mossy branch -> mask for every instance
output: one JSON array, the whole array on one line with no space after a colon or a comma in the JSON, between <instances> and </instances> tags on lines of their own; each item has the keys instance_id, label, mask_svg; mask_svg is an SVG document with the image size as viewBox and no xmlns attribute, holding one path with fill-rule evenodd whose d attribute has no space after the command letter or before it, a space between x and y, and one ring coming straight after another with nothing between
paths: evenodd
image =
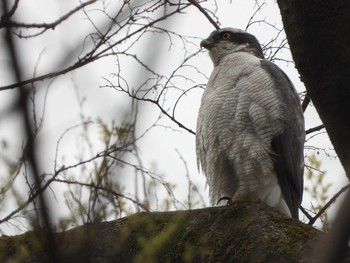
<instances>
[{"instance_id":1,"label":"mossy branch","mask_svg":"<svg viewBox=\"0 0 350 263\"><path fill-rule=\"evenodd\" d=\"M229 206L183 211L169 212L139 213L126 218L108 222L89 224L64 232L55 234L56 244L60 262L172 262L270 262L310 262L310 256L317 239L324 235L318 230L293 219L288 218L272 209L258 203L236 203ZM0 238L0 257L5 262L13 261L20 262L45 262L46 258L45 254L36 241L36 236L32 231L19 236Z\"/></svg>"}]
</instances>

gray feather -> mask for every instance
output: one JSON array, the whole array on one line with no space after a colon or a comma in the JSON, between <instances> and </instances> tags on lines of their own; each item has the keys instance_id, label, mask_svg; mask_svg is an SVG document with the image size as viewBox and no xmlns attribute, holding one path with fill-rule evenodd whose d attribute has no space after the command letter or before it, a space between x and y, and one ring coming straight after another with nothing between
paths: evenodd
<instances>
[{"instance_id":1,"label":"gray feather","mask_svg":"<svg viewBox=\"0 0 350 263\"><path fill-rule=\"evenodd\" d=\"M229 197L243 199L259 199L287 214L296 217L302 194L302 186L304 127L303 117L298 97L294 88L286 75L276 66L270 62L261 59L259 52L252 50L257 44L252 45L248 43L234 42L222 41L216 34L222 34L222 30L212 33L205 43L214 64L214 68L202 97L197 123L196 150L198 163L206 176L212 204L216 203L221 197ZM256 38L241 38L250 40L254 42Z\"/></svg>"},{"instance_id":2,"label":"gray feather","mask_svg":"<svg viewBox=\"0 0 350 263\"><path fill-rule=\"evenodd\" d=\"M293 85L286 74L274 64L268 61L264 60L261 63L263 68L269 73L274 80L274 87L280 90L284 101L288 108L288 122L286 122L284 132L273 139L272 144L273 153L272 156L276 172L281 189L288 206L290 209L293 217L298 218L298 209L302 201L304 161L303 150L305 138L304 123L303 113L300 104L300 100Z\"/></svg>"}]
</instances>

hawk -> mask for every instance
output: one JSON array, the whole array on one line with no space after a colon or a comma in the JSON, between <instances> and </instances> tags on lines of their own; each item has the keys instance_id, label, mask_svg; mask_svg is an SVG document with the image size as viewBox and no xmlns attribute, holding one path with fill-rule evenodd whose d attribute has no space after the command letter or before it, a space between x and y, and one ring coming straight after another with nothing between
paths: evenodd
<instances>
[{"instance_id":1,"label":"hawk","mask_svg":"<svg viewBox=\"0 0 350 263\"><path fill-rule=\"evenodd\" d=\"M213 205L223 198L229 197L232 201L239 200L259 200L287 215L294 218L298 218L298 209L302 201L304 160L303 152L305 136L304 119L299 97L292 83L284 72L272 62L265 60L261 46L256 37L242 30L230 28L223 28L212 32L207 39L202 40L201 46L209 50L209 54L214 66L206 88L202 96L197 122L196 137L196 151L198 164L206 176L209 187L210 200Z\"/></svg>"}]
</instances>

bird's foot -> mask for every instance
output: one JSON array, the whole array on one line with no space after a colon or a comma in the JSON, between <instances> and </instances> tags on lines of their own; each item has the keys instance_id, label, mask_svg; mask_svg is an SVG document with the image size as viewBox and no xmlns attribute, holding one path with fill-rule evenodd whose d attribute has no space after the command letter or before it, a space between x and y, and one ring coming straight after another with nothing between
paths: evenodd
<instances>
[{"instance_id":1,"label":"bird's foot","mask_svg":"<svg viewBox=\"0 0 350 263\"><path fill-rule=\"evenodd\" d=\"M230 205L234 203L250 202L253 203L259 203L262 201L258 198L253 198L249 197L241 198L240 196L236 195L231 198L232 197L221 197L217 202L217 204L218 206L221 201L226 201L226 205Z\"/></svg>"},{"instance_id":2,"label":"bird's foot","mask_svg":"<svg viewBox=\"0 0 350 263\"><path fill-rule=\"evenodd\" d=\"M217 201L217 205L219 205L220 202L225 200L226 201L227 201L226 205L231 205L232 203L232 201L230 197L222 197Z\"/></svg>"}]
</instances>

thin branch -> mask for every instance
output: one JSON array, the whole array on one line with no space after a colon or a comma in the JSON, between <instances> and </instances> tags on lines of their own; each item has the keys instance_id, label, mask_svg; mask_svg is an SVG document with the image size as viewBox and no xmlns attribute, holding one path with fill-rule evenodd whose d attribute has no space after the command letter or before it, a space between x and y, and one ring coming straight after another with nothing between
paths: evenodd
<instances>
[{"instance_id":1,"label":"thin branch","mask_svg":"<svg viewBox=\"0 0 350 263\"><path fill-rule=\"evenodd\" d=\"M306 129L306 134L308 134L312 133L316 131L318 131L324 128L324 125L322 124L320 125L319 125L313 128L311 128L307 130Z\"/></svg>"},{"instance_id":2,"label":"thin branch","mask_svg":"<svg viewBox=\"0 0 350 263\"><path fill-rule=\"evenodd\" d=\"M5 86L0 87L0 91L12 89L17 88L20 86L24 86L28 84L32 84L36 82L42 81L46 79L51 79L58 76L62 75L86 65L92 62L97 59L96 57L92 57L92 58L84 60L80 60L74 64L64 69L53 72L29 79Z\"/></svg>"},{"instance_id":3,"label":"thin branch","mask_svg":"<svg viewBox=\"0 0 350 263\"><path fill-rule=\"evenodd\" d=\"M198 8L198 9L209 21L216 29L220 29L219 25L212 19L206 10L201 7L199 3L195 0L189 0L187 1L193 5Z\"/></svg>"},{"instance_id":4,"label":"thin branch","mask_svg":"<svg viewBox=\"0 0 350 263\"><path fill-rule=\"evenodd\" d=\"M116 151L120 151L120 148L116 147L111 147L113 148L98 153L94 156L90 158L83 161L78 162L78 163L66 166L62 166L57 170L55 170L55 171L51 178L45 182L46 183L42 185L40 189L38 189L28 197L28 199L17 208L10 213L6 216L1 219L0 220L0 224L1 224L9 220L15 215L25 208L47 189L56 178L58 175L73 168L77 168L79 166L84 164L89 163L99 158L103 157ZM47 175L48 174L45 174L40 177L43 177Z\"/></svg>"},{"instance_id":5,"label":"thin branch","mask_svg":"<svg viewBox=\"0 0 350 263\"><path fill-rule=\"evenodd\" d=\"M91 0L84 3L83 3L75 8L55 21L50 23L40 23L36 24L36 23L29 24L13 21L7 20L1 22L3 23L0 23L0 28L3 27L7 27L28 28L44 28L43 30L36 34L30 36L30 37L34 37L39 35L50 29L54 30L56 26L60 24L64 21L68 19L70 17L75 13L79 11L85 7L96 2L98 0Z\"/></svg>"},{"instance_id":6,"label":"thin branch","mask_svg":"<svg viewBox=\"0 0 350 263\"><path fill-rule=\"evenodd\" d=\"M252 15L249 20L245 29L245 31L247 31L249 27L254 23L252 22L256 15L262 8L265 4L266 3L261 3L263 4L259 4L258 7Z\"/></svg>"},{"instance_id":7,"label":"thin branch","mask_svg":"<svg viewBox=\"0 0 350 263\"><path fill-rule=\"evenodd\" d=\"M20 0L16 0L13 5L11 9L9 11L5 10L5 14L1 16L0 23L0 28L2 28L2 24L7 22L10 17L13 16L18 7L19 1ZM7 4L3 3L4 6Z\"/></svg>"},{"instance_id":8,"label":"thin branch","mask_svg":"<svg viewBox=\"0 0 350 263\"><path fill-rule=\"evenodd\" d=\"M307 211L304 207L300 206L299 208L302 212L307 218L309 221L312 220L313 217L308 213L310 212L307 212Z\"/></svg>"},{"instance_id":9,"label":"thin branch","mask_svg":"<svg viewBox=\"0 0 350 263\"><path fill-rule=\"evenodd\" d=\"M40 193L38 196L38 204L41 210L39 218L37 218L38 225L42 224L43 229L38 229L40 234L44 237L43 244L47 251L50 261L57 262L55 246L55 241L54 241L51 229L51 219L47 209L47 203L43 195L41 180L39 174L38 160L36 154L36 145L35 141L36 133L33 131L32 126L31 117L27 109L28 97L29 93L25 86L19 86L18 107L21 111L23 122L25 129L25 134L27 138L26 152L26 157L29 162L31 170L31 175L35 183L35 186ZM22 77L22 73L20 69L20 61L18 58L18 54L11 30L7 26L5 33L5 41L8 46L8 51L10 55L11 67L17 82L21 82ZM8 1L3 1L4 11L8 13ZM34 205L35 207L37 199L32 199Z\"/></svg>"},{"instance_id":10,"label":"thin branch","mask_svg":"<svg viewBox=\"0 0 350 263\"><path fill-rule=\"evenodd\" d=\"M302 103L302 109L304 113L307 107L311 101L309 96L306 94L304 99Z\"/></svg>"},{"instance_id":11,"label":"thin branch","mask_svg":"<svg viewBox=\"0 0 350 263\"><path fill-rule=\"evenodd\" d=\"M195 135L195 132L191 129L187 127L180 122L173 116L166 111L158 102L151 99L143 98L141 98L134 96L130 93L127 94L132 98L137 100L150 102L158 107L160 111L172 121L176 124L181 128L185 130L194 135Z\"/></svg>"},{"instance_id":12,"label":"thin branch","mask_svg":"<svg viewBox=\"0 0 350 263\"><path fill-rule=\"evenodd\" d=\"M190 5L190 4L177 9L174 11L164 15L152 21L129 34L97 53L93 57L91 54L95 53L95 49L87 54L84 58L80 59L74 64L63 69L36 77L5 86L0 87L0 91L12 89L29 84L30 84L47 79L50 79L62 75L79 68L91 63L92 62L103 57L114 55L114 53L106 53L110 50L116 46L122 43L126 40L139 33L143 31L157 23L166 19L176 13L179 13Z\"/></svg>"},{"instance_id":13,"label":"thin branch","mask_svg":"<svg viewBox=\"0 0 350 263\"><path fill-rule=\"evenodd\" d=\"M310 219L308 223L309 225L313 225L318 218L334 203L339 196L350 188L350 184L347 185L343 187L328 201L323 208L319 210L319 211L315 216Z\"/></svg>"},{"instance_id":14,"label":"thin branch","mask_svg":"<svg viewBox=\"0 0 350 263\"><path fill-rule=\"evenodd\" d=\"M132 202L135 204L136 204L143 209L148 212L150 212L150 209L143 204L136 200L130 197L123 194L118 193L115 191L109 188L98 185L96 185L93 183L87 183L75 181L65 180L57 179L57 178L53 181L67 184L71 184L83 186L91 188L95 190L101 190L109 193L113 195L117 198L123 198Z\"/></svg>"}]
</instances>

